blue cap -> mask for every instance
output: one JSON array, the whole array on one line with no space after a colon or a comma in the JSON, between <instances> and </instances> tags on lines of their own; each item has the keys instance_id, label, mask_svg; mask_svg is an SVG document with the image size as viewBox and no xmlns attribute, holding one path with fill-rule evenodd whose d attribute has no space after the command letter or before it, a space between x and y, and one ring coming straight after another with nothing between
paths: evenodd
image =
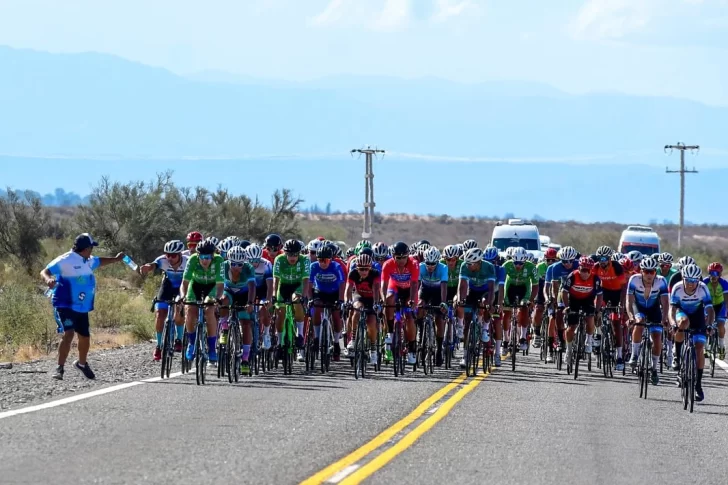
<instances>
[{"instance_id":1,"label":"blue cap","mask_svg":"<svg viewBox=\"0 0 728 485\"><path fill-rule=\"evenodd\" d=\"M74 243L74 247L73 247L75 251L81 251L86 249L90 247L95 247L99 245L93 238L89 233L82 233L75 238Z\"/></svg>"}]
</instances>

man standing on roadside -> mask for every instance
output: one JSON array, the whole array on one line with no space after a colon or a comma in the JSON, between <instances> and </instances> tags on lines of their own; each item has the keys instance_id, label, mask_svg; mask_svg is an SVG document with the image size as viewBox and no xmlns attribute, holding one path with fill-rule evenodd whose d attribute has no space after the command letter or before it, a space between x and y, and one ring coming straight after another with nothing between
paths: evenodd
<instances>
[{"instance_id":1,"label":"man standing on roadside","mask_svg":"<svg viewBox=\"0 0 728 485\"><path fill-rule=\"evenodd\" d=\"M122 260L124 253L120 253L115 257L98 257L91 254L93 250L99 244L87 232L76 237L72 250L54 259L40 274L49 288L53 289L52 303L55 310L55 316L59 329L63 328L63 335L58 354L58 365L52 378L63 380L65 363L75 334L78 334L78 347L79 357L73 364L87 379L95 379L95 375L87 363L87 357L90 345L89 312L93 310L96 280L93 273L96 269Z\"/></svg>"}]
</instances>

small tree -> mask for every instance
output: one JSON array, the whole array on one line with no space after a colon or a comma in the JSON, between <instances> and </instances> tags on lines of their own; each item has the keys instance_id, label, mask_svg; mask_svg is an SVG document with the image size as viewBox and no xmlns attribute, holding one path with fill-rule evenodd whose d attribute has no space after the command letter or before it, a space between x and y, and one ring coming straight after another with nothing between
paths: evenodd
<instances>
[{"instance_id":1,"label":"small tree","mask_svg":"<svg viewBox=\"0 0 728 485\"><path fill-rule=\"evenodd\" d=\"M45 234L49 220L49 214L42 205L38 197L26 192L22 197L9 188L5 198L0 198L0 257L10 257L18 261L28 274L32 275L37 268L41 257L45 256L45 252L41 243L41 239Z\"/></svg>"}]
</instances>

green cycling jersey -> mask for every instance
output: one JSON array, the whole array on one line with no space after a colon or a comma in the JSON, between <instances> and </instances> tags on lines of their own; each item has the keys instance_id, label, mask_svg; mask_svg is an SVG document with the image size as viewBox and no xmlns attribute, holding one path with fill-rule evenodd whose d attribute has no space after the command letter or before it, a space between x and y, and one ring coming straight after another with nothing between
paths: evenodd
<instances>
[{"instance_id":1,"label":"green cycling jersey","mask_svg":"<svg viewBox=\"0 0 728 485\"><path fill-rule=\"evenodd\" d=\"M546 273L549 265L544 260L536 265L536 270L538 275L538 279L541 280L545 280Z\"/></svg>"},{"instance_id":2,"label":"green cycling jersey","mask_svg":"<svg viewBox=\"0 0 728 485\"><path fill-rule=\"evenodd\" d=\"M453 269L450 269L446 260L441 258L441 263L445 264L448 268L448 279L447 286L452 288L453 287L457 288L459 284L460 275L461 267L464 262L460 259L457 260Z\"/></svg>"},{"instance_id":3,"label":"green cycling jersey","mask_svg":"<svg viewBox=\"0 0 728 485\"><path fill-rule=\"evenodd\" d=\"M524 300L530 298L532 290L532 286L538 285L538 273L535 265L530 262L525 262L521 268L516 268L512 260L504 262L503 267L506 273L505 291L508 295L508 290L511 285L516 286L525 286L526 290Z\"/></svg>"},{"instance_id":4,"label":"green cycling jersey","mask_svg":"<svg viewBox=\"0 0 728 485\"><path fill-rule=\"evenodd\" d=\"M207 270L200 263L199 254L193 254L188 260L183 276L183 280L194 283L203 284L224 283L223 271L224 259L219 255L215 254Z\"/></svg>"},{"instance_id":5,"label":"green cycling jersey","mask_svg":"<svg viewBox=\"0 0 728 485\"><path fill-rule=\"evenodd\" d=\"M310 260L306 257L299 256L295 264L289 264L286 254L281 254L275 258L273 266L273 277L280 281L278 290L277 297L281 297L281 287L295 287L294 292L301 292L303 280L308 280L310 276Z\"/></svg>"}]
</instances>

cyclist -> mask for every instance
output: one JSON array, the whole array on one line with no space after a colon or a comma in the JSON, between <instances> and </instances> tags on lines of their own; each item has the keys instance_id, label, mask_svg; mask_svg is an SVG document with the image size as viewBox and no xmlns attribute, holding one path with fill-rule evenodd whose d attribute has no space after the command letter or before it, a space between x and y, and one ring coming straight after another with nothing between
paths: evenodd
<instances>
[{"instance_id":1,"label":"cyclist","mask_svg":"<svg viewBox=\"0 0 728 485\"><path fill-rule=\"evenodd\" d=\"M444 337L444 323L442 315L447 312L448 274L448 267L440 261L442 255L436 246L428 246L423 255L423 261L420 265L419 272L420 289L419 294L420 307L427 305L440 306L440 312L435 315L437 349L436 354L436 366L440 367L443 361L441 348ZM421 332L424 324L425 310L419 308L416 323Z\"/></svg>"},{"instance_id":2,"label":"cyclist","mask_svg":"<svg viewBox=\"0 0 728 485\"><path fill-rule=\"evenodd\" d=\"M386 301L387 307L385 312L388 332L385 344L390 345L394 324L394 309L395 299L401 303L405 317L405 339L408 345L408 364L412 365L416 363L415 355L417 350L416 329L410 307L410 299L414 300L414 304L418 304L419 264L410 255L409 248L406 243L400 241L393 245L393 259L388 260L382 267L382 283L381 287L382 299Z\"/></svg>"},{"instance_id":3,"label":"cyclist","mask_svg":"<svg viewBox=\"0 0 728 485\"><path fill-rule=\"evenodd\" d=\"M286 305L283 301L293 301L294 319L297 331L296 346L299 350L298 355L298 360L303 361L304 325L305 314L303 306L307 303L310 295L310 260L301 256L302 245L296 240L290 239L284 243L282 248L283 254L279 254L275 259L273 265L273 283L275 295L273 300L276 304L277 313L276 326L279 336L283 331L285 320Z\"/></svg>"},{"instance_id":4,"label":"cyclist","mask_svg":"<svg viewBox=\"0 0 728 485\"><path fill-rule=\"evenodd\" d=\"M709 289L700 279L702 270L695 264L687 264L681 268L682 280L675 285L670 294L670 322L681 329L689 328L695 332L691 338L695 346L697 365L696 401L701 401L705 398L702 386L702 380L704 365L704 347L707 340L705 333L707 327L713 324L715 316ZM681 363L681 352L685 334L679 331L675 336L675 348L674 370L679 371Z\"/></svg>"},{"instance_id":5,"label":"cyclist","mask_svg":"<svg viewBox=\"0 0 728 485\"><path fill-rule=\"evenodd\" d=\"M659 267L658 275L663 276L668 284L672 276L678 272L677 268L673 268L673 256L667 252L663 252L658 255L657 260Z\"/></svg>"},{"instance_id":6,"label":"cyclist","mask_svg":"<svg viewBox=\"0 0 728 485\"><path fill-rule=\"evenodd\" d=\"M495 294L493 300L495 304L495 312L491 312L495 344L494 342L494 365L499 368L501 364L501 348L503 336L503 332L502 315L501 310L504 306L506 273L504 268L500 264L500 259L497 247L493 246L488 246L485 250L483 256L484 261L490 262L494 267L496 274L496 280L494 284Z\"/></svg>"},{"instance_id":7,"label":"cyclist","mask_svg":"<svg viewBox=\"0 0 728 485\"><path fill-rule=\"evenodd\" d=\"M677 267L678 271L669 278L668 283L668 289L671 293L676 284L682 280L683 276L681 270L686 266L692 264L696 264L695 260L690 256L682 256L678 261Z\"/></svg>"},{"instance_id":8,"label":"cyclist","mask_svg":"<svg viewBox=\"0 0 728 485\"><path fill-rule=\"evenodd\" d=\"M227 253L232 247L237 246L236 242L238 242L236 237L227 237L219 242L216 247L219 254L225 259L227 259Z\"/></svg>"},{"instance_id":9,"label":"cyclist","mask_svg":"<svg viewBox=\"0 0 728 485\"><path fill-rule=\"evenodd\" d=\"M312 264L317 261L317 253L319 249L323 247L325 242L318 239L314 239L308 243L307 249L309 255L309 259Z\"/></svg>"},{"instance_id":10,"label":"cyclist","mask_svg":"<svg viewBox=\"0 0 728 485\"><path fill-rule=\"evenodd\" d=\"M463 254L469 250L474 248L479 247L477 241L473 239L466 239L462 244L462 248Z\"/></svg>"},{"instance_id":11,"label":"cyclist","mask_svg":"<svg viewBox=\"0 0 728 485\"><path fill-rule=\"evenodd\" d=\"M593 335L595 328L594 319L595 309L600 309L602 305L602 296L601 283L599 277L592 273L594 263L589 256L582 256L579 261L579 267L566 277L561 288L562 300L568 311L568 328L566 332L566 362L570 362L573 349L572 345L577 327L579 323L577 314L580 309L586 314L586 339L584 353L591 353Z\"/></svg>"},{"instance_id":12,"label":"cyclist","mask_svg":"<svg viewBox=\"0 0 728 485\"><path fill-rule=\"evenodd\" d=\"M549 321L549 355L546 362L553 362L553 349L555 337L558 331L560 343L560 350L564 350L565 343L564 334L563 313L564 305L562 301L562 295L560 287L564 279L572 272L578 268L578 263L576 260L577 252L572 246L564 246L557 253L557 257L560 261L549 266L546 274L544 290L548 298L547 302L551 310ZM553 304L557 304L554 312Z\"/></svg>"},{"instance_id":13,"label":"cyclist","mask_svg":"<svg viewBox=\"0 0 728 485\"><path fill-rule=\"evenodd\" d=\"M266 236L264 241L263 254L263 258L267 260L272 264L273 264L277 256L284 254L280 247L284 244L281 238L278 234L273 233Z\"/></svg>"},{"instance_id":14,"label":"cyclist","mask_svg":"<svg viewBox=\"0 0 728 485\"><path fill-rule=\"evenodd\" d=\"M650 336L652 341L652 356L651 379L653 385L657 385L659 381L657 369L662 348L661 338L663 331L663 327L669 324L668 313L669 305L667 283L664 277L656 274L658 266L657 260L652 258L644 258L640 264L640 273L632 276L629 281L627 311L630 321L638 323L645 323L649 325ZM632 349L629 363L632 368L636 367L639 357L643 332L643 327L635 325L632 335Z\"/></svg>"},{"instance_id":15,"label":"cyclist","mask_svg":"<svg viewBox=\"0 0 728 485\"><path fill-rule=\"evenodd\" d=\"M256 298L264 305L266 310L258 312L258 318L262 329L263 341L262 345L265 350L270 349L271 345L270 328L270 314L268 310L269 306L274 294L273 289L273 281L272 264L266 259L262 258L263 249L257 244L250 244L246 249L247 261L254 267L256 282Z\"/></svg>"},{"instance_id":16,"label":"cyclist","mask_svg":"<svg viewBox=\"0 0 728 485\"><path fill-rule=\"evenodd\" d=\"M356 268L349 271L345 292L345 300L348 305L352 305L356 316L355 321L359 320L361 311L366 313L368 335L373 349L376 349L377 326L376 311L379 305L380 296L381 273L372 267L372 257L366 254L360 254L356 259ZM378 355L376 350L372 350L370 354L370 360L372 364L376 364ZM337 361L340 333L334 340L335 344L334 354ZM391 349L388 356L391 361ZM355 291L357 296L352 298Z\"/></svg>"},{"instance_id":17,"label":"cyclist","mask_svg":"<svg viewBox=\"0 0 728 485\"><path fill-rule=\"evenodd\" d=\"M620 263L612 258L613 254L613 250L608 246L600 246L597 250L595 254L597 261L592 272L600 278L602 288L604 305L610 307L617 307L626 308L627 282L626 273ZM624 363L622 353L622 348L623 344L622 340L621 315L613 311L610 315L612 330L615 337L615 343L617 354L615 369L619 371L623 370ZM594 342L594 347L597 348L601 345L600 335L595 335Z\"/></svg>"},{"instance_id":18,"label":"cyclist","mask_svg":"<svg viewBox=\"0 0 728 485\"><path fill-rule=\"evenodd\" d=\"M216 248L212 241L204 240L196 247L196 253L189 257L183 276L183 280L180 289L180 296L188 302L205 301L212 299L219 300L223 295L224 286L223 269L224 259L215 252ZM210 306L205 308L204 312L208 336L209 360L212 364L217 362L216 344L217 338L217 319L215 313L215 307ZM188 346L186 350L186 358L190 361L194 359L197 318L198 313L195 308L188 306L185 310L185 321L188 338Z\"/></svg>"},{"instance_id":19,"label":"cyclist","mask_svg":"<svg viewBox=\"0 0 728 485\"><path fill-rule=\"evenodd\" d=\"M374 262L377 262L380 266L384 264L387 260L391 259L391 255L389 253L389 248L385 243L381 242L377 242L372 246L373 254L373 258Z\"/></svg>"},{"instance_id":20,"label":"cyclist","mask_svg":"<svg viewBox=\"0 0 728 485\"><path fill-rule=\"evenodd\" d=\"M535 265L527 260L528 258L526 250L519 247L513 253L512 259L504 263L503 267L506 273L503 320L504 330L507 335L510 330L510 322L512 310L509 306L520 300L521 304L527 301L532 306L538 289L538 278ZM518 315L518 326L520 330L520 350L527 350L527 337L529 322L529 312L524 308L519 308Z\"/></svg>"},{"instance_id":21,"label":"cyclist","mask_svg":"<svg viewBox=\"0 0 728 485\"><path fill-rule=\"evenodd\" d=\"M715 317L717 324L718 332L719 359L725 360L725 348L724 343L725 333L726 311L725 296L728 292L728 281L722 278L723 266L717 262L711 262L708 267L709 276L703 279L711 294Z\"/></svg>"},{"instance_id":22,"label":"cyclist","mask_svg":"<svg viewBox=\"0 0 728 485\"><path fill-rule=\"evenodd\" d=\"M189 256L183 256L184 244L178 240L167 241L164 247L164 254L156 258L153 262L142 265L139 269L142 276L157 268L164 274L156 299L158 300L155 304L155 325L157 345L154 351L153 357L155 361L161 361L162 333L169 309L168 301L174 300L179 293L179 289ZM182 352L182 341L184 329L184 320L180 308L173 308L176 327L175 333L174 352Z\"/></svg>"},{"instance_id":23,"label":"cyclist","mask_svg":"<svg viewBox=\"0 0 728 485\"><path fill-rule=\"evenodd\" d=\"M331 315L333 320L332 329L334 333L334 342L338 342L337 336L340 336L342 329L341 313L340 308L345 296L345 282L344 269L340 264L333 260L334 253L331 245L326 245L319 248L317 252L317 261L311 264L310 271L310 278L313 288L314 316L313 321L315 337L314 352L318 351L321 328L321 321L323 309L320 305L336 305L331 311Z\"/></svg>"},{"instance_id":24,"label":"cyclist","mask_svg":"<svg viewBox=\"0 0 728 485\"><path fill-rule=\"evenodd\" d=\"M492 307L495 291L496 272L493 264L483 259L483 251L479 248L475 247L465 251L464 260L460 270L458 295L457 300L460 305L464 305L464 340L468 342L470 326L473 316L473 308L477 306L487 306ZM482 317L483 325L481 339L485 344L490 340L489 327L489 315L482 309L477 309L478 317ZM467 359L467 345L460 366L465 369Z\"/></svg>"},{"instance_id":25,"label":"cyclist","mask_svg":"<svg viewBox=\"0 0 728 485\"><path fill-rule=\"evenodd\" d=\"M441 262L447 265L448 275L446 302L451 302L455 301L457 296L460 278L460 273L463 262L458 255L458 248L454 245L448 245L443 250ZM464 309L460 306L454 307L455 315L455 331L457 338L462 338L463 334L463 327Z\"/></svg>"},{"instance_id":26,"label":"cyclist","mask_svg":"<svg viewBox=\"0 0 728 485\"><path fill-rule=\"evenodd\" d=\"M183 251L182 255L188 257L196 251L196 247L203 241L203 237L201 233L197 231L191 231L187 236L187 250Z\"/></svg>"},{"instance_id":27,"label":"cyclist","mask_svg":"<svg viewBox=\"0 0 728 485\"><path fill-rule=\"evenodd\" d=\"M534 348L538 348L542 345L541 327L541 323L543 316L546 297L544 291L546 273L549 266L556 262L557 252L555 248L547 248L544 254L544 258L536 266L536 270L538 277L538 292L535 301L535 308L532 323L535 336L534 341Z\"/></svg>"}]
</instances>

